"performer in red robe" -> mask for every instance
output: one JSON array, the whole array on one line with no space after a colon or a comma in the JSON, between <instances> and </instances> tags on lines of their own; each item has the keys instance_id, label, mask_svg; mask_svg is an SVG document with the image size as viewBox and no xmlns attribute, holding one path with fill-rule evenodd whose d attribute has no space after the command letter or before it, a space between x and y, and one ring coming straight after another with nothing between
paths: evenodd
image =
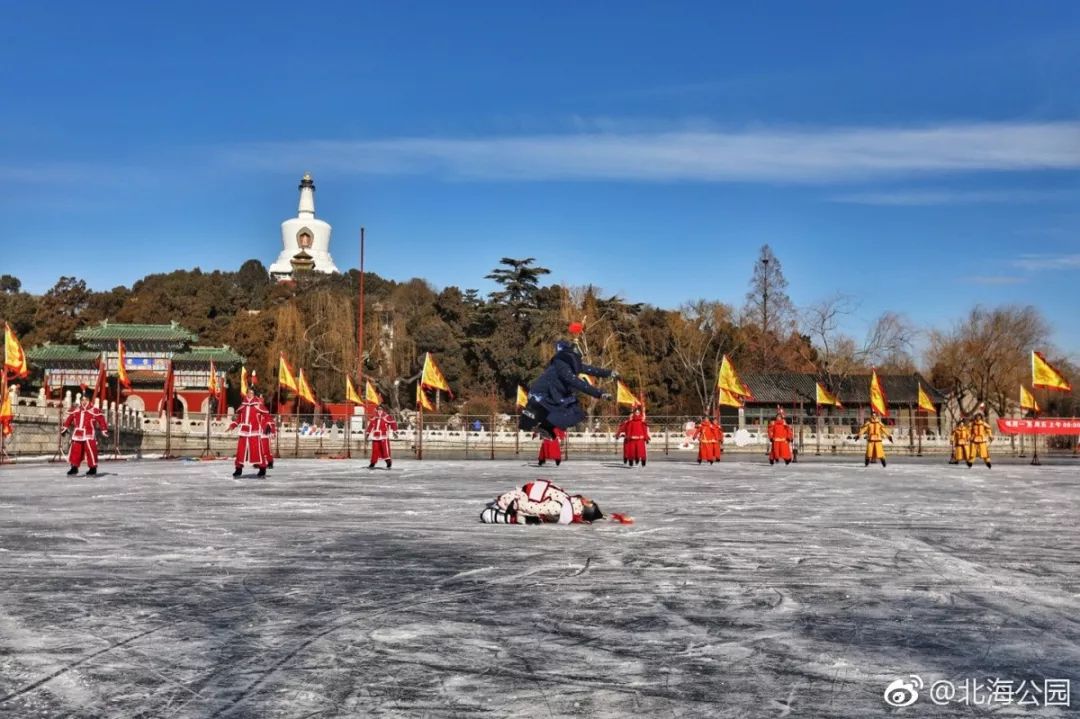
<instances>
[{"instance_id":1,"label":"performer in red robe","mask_svg":"<svg viewBox=\"0 0 1080 719\"><path fill-rule=\"evenodd\" d=\"M541 443L538 456L538 465L543 466L547 460L553 460L556 466L560 466L562 459L562 442L564 442L566 437L566 431L559 427L554 427L554 438L544 438ZM534 432L533 438L538 437Z\"/></svg>"},{"instance_id":2,"label":"performer in red robe","mask_svg":"<svg viewBox=\"0 0 1080 719\"><path fill-rule=\"evenodd\" d=\"M99 408L89 403L88 396L84 395L80 397L78 405L72 408L64 420L62 434L71 431L72 435L68 459L70 467L67 475L76 475L84 457L88 467L87 476L97 475L98 446L96 438L96 430L100 429L103 437L108 437L106 418Z\"/></svg>"},{"instance_id":3,"label":"performer in red robe","mask_svg":"<svg viewBox=\"0 0 1080 719\"><path fill-rule=\"evenodd\" d=\"M770 447L768 456L770 465L783 460L785 464L790 464L793 458L792 449L792 442L794 438L793 428L786 423L782 409L778 409L775 419L768 426L768 437L770 441Z\"/></svg>"},{"instance_id":4,"label":"performer in red robe","mask_svg":"<svg viewBox=\"0 0 1080 719\"><path fill-rule=\"evenodd\" d=\"M385 459L387 470L392 467L390 440L391 433L396 433L398 429L397 422L383 406L378 406L365 431L365 435L371 439L371 453L368 468L373 469L378 461Z\"/></svg>"},{"instance_id":5,"label":"performer in red robe","mask_svg":"<svg viewBox=\"0 0 1080 719\"><path fill-rule=\"evenodd\" d=\"M240 477L246 462L258 467L258 477L266 477L267 459L263 453L263 439L266 426L272 419L259 398L256 397L253 390L249 388L247 395L238 409L227 431L237 429L239 433L233 477Z\"/></svg>"},{"instance_id":6,"label":"performer in red robe","mask_svg":"<svg viewBox=\"0 0 1080 719\"><path fill-rule=\"evenodd\" d=\"M704 416L692 435L690 439L695 439L699 442L697 462L699 464L706 460L710 465L720 459L719 441L722 436L717 425L713 423L710 417Z\"/></svg>"},{"instance_id":7,"label":"performer in red robe","mask_svg":"<svg viewBox=\"0 0 1080 719\"><path fill-rule=\"evenodd\" d=\"M646 445L651 439L648 428L640 406L635 406L631 415L619 428L616 437L624 436L624 463L632 466L640 462L642 466L646 465L647 458Z\"/></svg>"}]
</instances>

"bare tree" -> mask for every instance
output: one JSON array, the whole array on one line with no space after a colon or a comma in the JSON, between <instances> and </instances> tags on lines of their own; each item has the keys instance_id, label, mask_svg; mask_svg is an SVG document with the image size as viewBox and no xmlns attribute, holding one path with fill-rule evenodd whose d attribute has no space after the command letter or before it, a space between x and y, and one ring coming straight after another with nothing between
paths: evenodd
<instances>
[{"instance_id":1,"label":"bare tree","mask_svg":"<svg viewBox=\"0 0 1080 719\"><path fill-rule=\"evenodd\" d=\"M861 345L853 338L841 331L840 325L857 311L858 303L849 295L837 294L811 305L802 312L800 322L803 333L810 338L811 346L805 359L813 364L829 381L874 367L897 372L910 372L915 369L911 353L917 331L907 318L893 312L885 312L873 323Z\"/></svg>"},{"instance_id":2,"label":"bare tree","mask_svg":"<svg viewBox=\"0 0 1080 719\"><path fill-rule=\"evenodd\" d=\"M736 350L731 308L723 303L698 300L679 307L679 312L668 314L668 320L672 338L674 355L688 376L704 411L711 410L716 373L723 355Z\"/></svg>"},{"instance_id":3,"label":"bare tree","mask_svg":"<svg viewBox=\"0 0 1080 719\"><path fill-rule=\"evenodd\" d=\"M926 364L932 367L931 378L935 385L949 392L960 412L965 415L974 412L980 403L985 402L1000 415L1006 415L1017 394L1019 383L1030 381L1030 353L1033 348L1046 345L1050 327L1035 307L1010 305L991 309L976 307L950 330L931 332Z\"/></svg>"},{"instance_id":4,"label":"bare tree","mask_svg":"<svg viewBox=\"0 0 1080 719\"><path fill-rule=\"evenodd\" d=\"M760 370L766 372L778 369L779 362L775 351L778 339L787 339L794 325L795 309L785 290L788 284L783 274L780 262L767 243L760 248L743 311L743 324L754 330L749 333L751 355L760 360Z\"/></svg>"}]
</instances>

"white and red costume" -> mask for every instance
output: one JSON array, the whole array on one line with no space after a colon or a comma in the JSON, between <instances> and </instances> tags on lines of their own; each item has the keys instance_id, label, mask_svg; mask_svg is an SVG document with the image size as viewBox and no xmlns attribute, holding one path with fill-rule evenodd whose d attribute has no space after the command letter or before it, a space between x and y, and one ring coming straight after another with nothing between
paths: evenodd
<instances>
[{"instance_id":1,"label":"white and red costume","mask_svg":"<svg viewBox=\"0 0 1080 719\"><path fill-rule=\"evenodd\" d=\"M96 430L101 429L103 436L107 436L107 425L105 416L98 407L88 404L86 407L78 406L71 409L63 422L63 427L72 432L68 461L72 468L72 474L80 465L85 457L89 470L94 470L98 462L98 447L96 437Z\"/></svg>"},{"instance_id":2,"label":"white and red costume","mask_svg":"<svg viewBox=\"0 0 1080 719\"><path fill-rule=\"evenodd\" d=\"M263 451L263 440L265 428L271 421L269 413L257 398L252 397L244 400L237 410L233 420L228 427L229 431L237 429L239 433L235 463L237 470L241 470L246 462L258 467L261 470L265 470L268 460Z\"/></svg>"},{"instance_id":3,"label":"white and red costume","mask_svg":"<svg viewBox=\"0 0 1080 719\"><path fill-rule=\"evenodd\" d=\"M374 467L379 460L386 460L387 469L391 467L392 459L390 445L390 435L398 430L397 422L390 414L380 407L370 421L365 431L365 436L371 440L371 450L369 467Z\"/></svg>"},{"instance_id":4,"label":"white and red costume","mask_svg":"<svg viewBox=\"0 0 1080 719\"><path fill-rule=\"evenodd\" d=\"M566 431L559 427L554 427L554 438L544 438L541 443L538 456L538 464L542 466L548 460L553 460L558 467L562 460L562 443L566 437Z\"/></svg>"},{"instance_id":5,"label":"white and red costume","mask_svg":"<svg viewBox=\"0 0 1080 719\"><path fill-rule=\"evenodd\" d=\"M490 506L505 513L505 523L523 524L528 523L551 523L566 524L587 522L584 516L586 506L594 506L590 500L580 495L570 495L563 489L545 480L535 480L518 489L500 495Z\"/></svg>"},{"instance_id":6,"label":"white and red costume","mask_svg":"<svg viewBox=\"0 0 1080 719\"><path fill-rule=\"evenodd\" d=\"M640 409L635 409L632 415L619 426L616 437L624 436L623 461L632 465L638 462L645 466L647 458L646 444L651 440L648 427Z\"/></svg>"}]
</instances>

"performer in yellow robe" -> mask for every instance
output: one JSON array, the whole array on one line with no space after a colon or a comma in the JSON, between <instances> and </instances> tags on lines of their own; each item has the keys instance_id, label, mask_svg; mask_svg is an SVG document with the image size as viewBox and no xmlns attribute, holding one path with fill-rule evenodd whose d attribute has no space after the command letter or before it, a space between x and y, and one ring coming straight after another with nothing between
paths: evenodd
<instances>
[{"instance_id":1,"label":"performer in yellow robe","mask_svg":"<svg viewBox=\"0 0 1080 719\"><path fill-rule=\"evenodd\" d=\"M859 429L858 437L866 436L867 444L864 466L868 466L872 460L880 460L882 466L886 467L886 460L883 448L883 440L887 438L892 443L893 438L878 416L877 412L872 412L870 419Z\"/></svg>"},{"instance_id":2,"label":"performer in yellow robe","mask_svg":"<svg viewBox=\"0 0 1080 719\"><path fill-rule=\"evenodd\" d=\"M966 418L961 418L951 433L951 439L953 451L950 464L959 464L962 460L971 466L970 442L971 438L970 430Z\"/></svg>"},{"instance_id":3,"label":"performer in yellow robe","mask_svg":"<svg viewBox=\"0 0 1080 719\"><path fill-rule=\"evenodd\" d=\"M986 422L981 413L976 413L971 428L971 442L967 457L968 461L968 466L971 466L974 458L977 457L982 459L988 468L992 467L989 454L989 443L993 441L993 438L991 426Z\"/></svg>"}]
</instances>

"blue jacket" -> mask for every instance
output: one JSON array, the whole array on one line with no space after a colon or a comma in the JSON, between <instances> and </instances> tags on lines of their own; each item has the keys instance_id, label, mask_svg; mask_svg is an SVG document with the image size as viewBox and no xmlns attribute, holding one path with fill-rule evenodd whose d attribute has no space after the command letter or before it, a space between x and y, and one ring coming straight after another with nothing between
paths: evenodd
<instances>
[{"instance_id":1,"label":"blue jacket","mask_svg":"<svg viewBox=\"0 0 1080 719\"><path fill-rule=\"evenodd\" d=\"M582 373L602 378L611 377L611 370L603 369L584 364L576 353L567 350L557 352L543 373L529 388L530 398L550 409L556 409L577 402L576 390L597 398L603 396L603 391L577 376Z\"/></svg>"}]
</instances>

